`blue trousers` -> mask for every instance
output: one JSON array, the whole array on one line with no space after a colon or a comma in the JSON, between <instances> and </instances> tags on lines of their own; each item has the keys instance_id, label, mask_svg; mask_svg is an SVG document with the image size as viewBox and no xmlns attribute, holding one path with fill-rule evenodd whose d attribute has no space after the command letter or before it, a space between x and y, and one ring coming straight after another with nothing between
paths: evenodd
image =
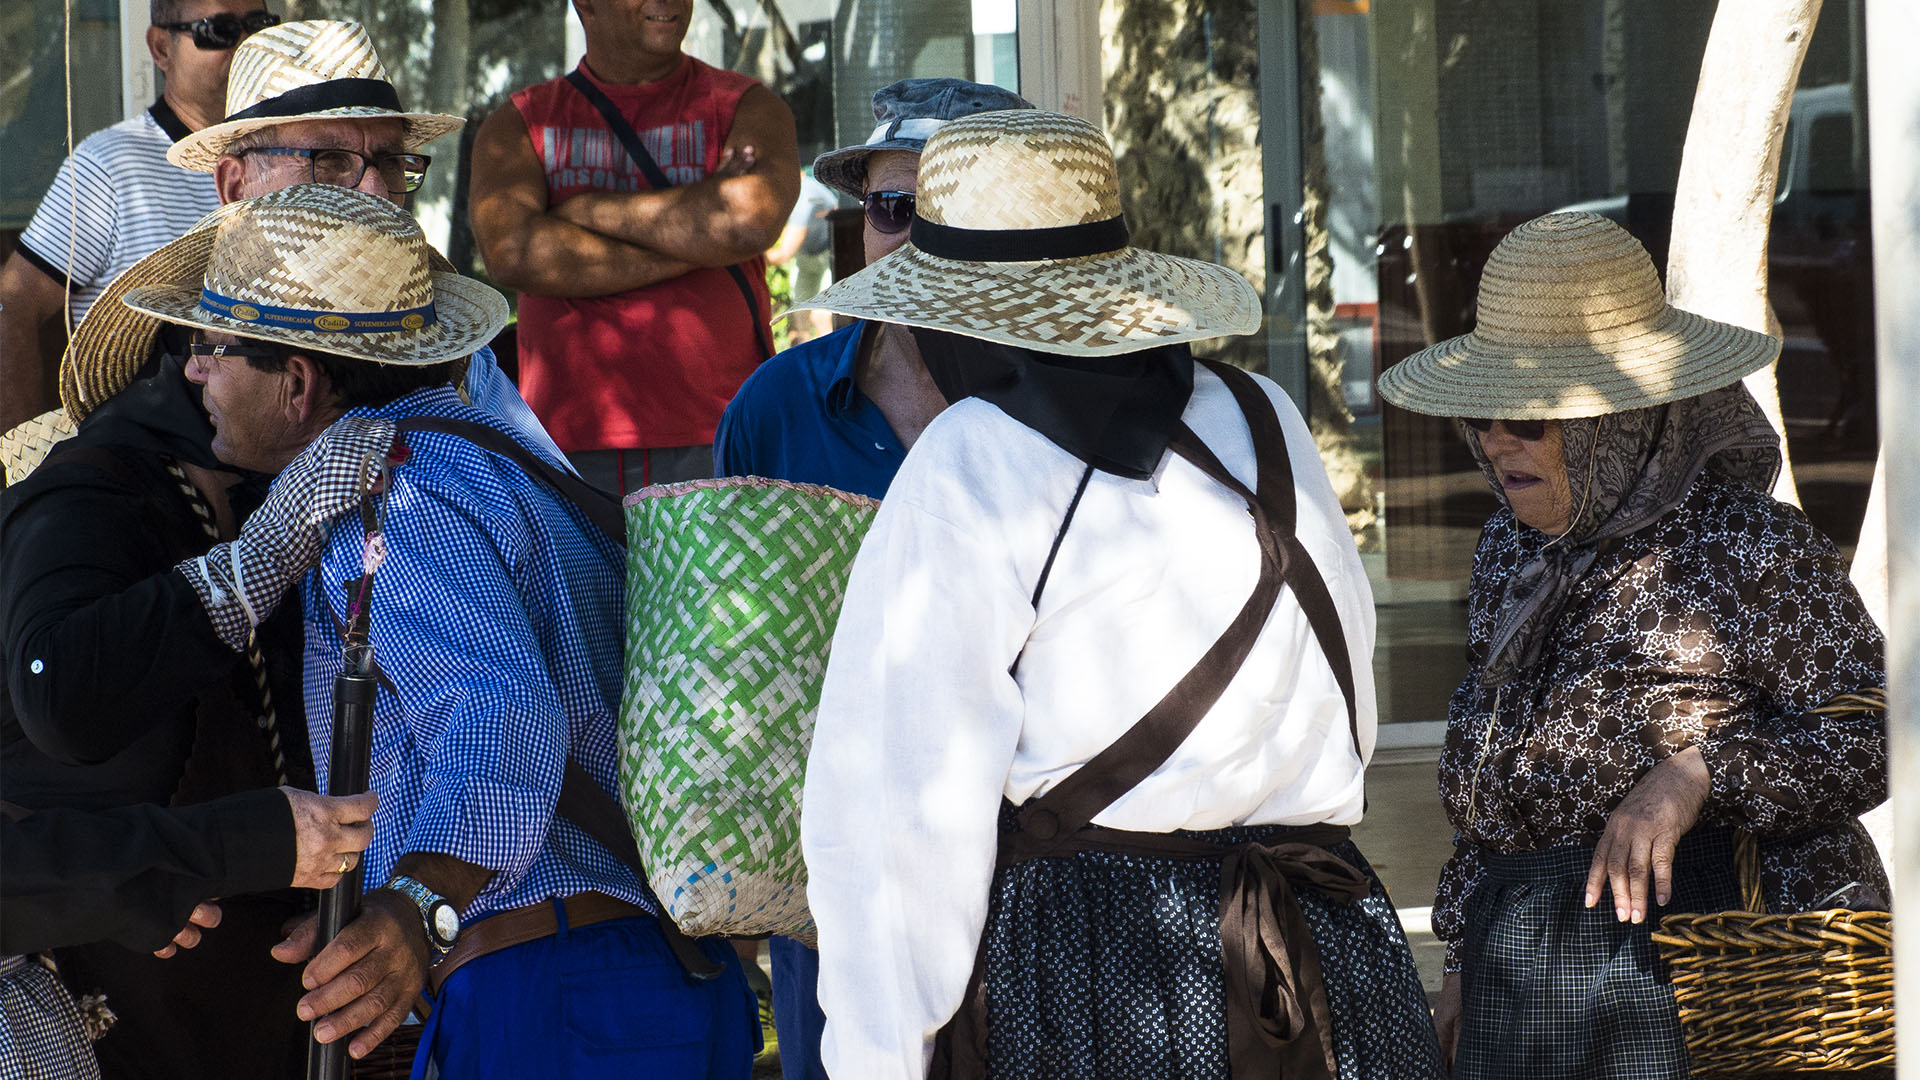
<instances>
[{"instance_id":1,"label":"blue trousers","mask_svg":"<svg viewBox=\"0 0 1920 1080\"><path fill-rule=\"evenodd\" d=\"M817 1000L819 957L817 952L790 938L775 935L769 941L775 1025L778 1037L783 1080L828 1080L821 1058L821 1042L825 1018Z\"/></svg>"},{"instance_id":2,"label":"blue trousers","mask_svg":"<svg viewBox=\"0 0 1920 1080\"><path fill-rule=\"evenodd\" d=\"M756 1003L733 953L723 942L702 942L706 954L724 966L721 975L703 984L685 976L654 921L644 917L618 919L570 931L562 914L561 932L481 957L461 967L444 983L425 1028L412 1080L434 1075L443 1080L540 1077L556 1080L747 1080L759 1040Z\"/></svg>"}]
</instances>

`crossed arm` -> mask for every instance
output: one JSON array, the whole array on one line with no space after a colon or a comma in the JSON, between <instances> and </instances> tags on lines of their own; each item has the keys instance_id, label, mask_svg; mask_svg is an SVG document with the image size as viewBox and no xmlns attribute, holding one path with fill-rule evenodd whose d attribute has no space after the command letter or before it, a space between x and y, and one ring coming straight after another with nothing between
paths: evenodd
<instances>
[{"instance_id":1,"label":"crossed arm","mask_svg":"<svg viewBox=\"0 0 1920 1080\"><path fill-rule=\"evenodd\" d=\"M797 138L790 110L770 90L756 86L742 96L716 172L700 181L658 191L585 193L551 206L544 171L521 115L510 103L484 121L476 138L470 198L472 227L494 282L539 296L578 297L607 295L655 284L698 268L726 266L762 253L776 241L799 191Z\"/></svg>"}]
</instances>

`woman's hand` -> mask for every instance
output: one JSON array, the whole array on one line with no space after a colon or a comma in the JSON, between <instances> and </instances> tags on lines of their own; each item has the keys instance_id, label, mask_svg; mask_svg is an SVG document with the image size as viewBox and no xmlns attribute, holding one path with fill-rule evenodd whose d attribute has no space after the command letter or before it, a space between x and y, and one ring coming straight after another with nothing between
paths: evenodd
<instances>
[{"instance_id":1,"label":"woman's hand","mask_svg":"<svg viewBox=\"0 0 1920 1080\"><path fill-rule=\"evenodd\" d=\"M373 840L371 818L377 806L377 796L370 792L348 797L331 797L285 786L282 790L291 804L296 831L296 860L292 885L301 888L322 889L330 887L360 861L360 855Z\"/></svg>"},{"instance_id":2,"label":"woman's hand","mask_svg":"<svg viewBox=\"0 0 1920 1080\"><path fill-rule=\"evenodd\" d=\"M1459 1036L1462 1006L1460 976L1458 972L1445 974L1434 1008L1433 1021L1447 1071L1451 1073L1454 1066Z\"/></svg>"},{"instance_id":3,"label":"woman's hand","mask_svg":"<svg viewBox=\"0 0 1920 1080\"><path fill-rule=\"evenodd\" d=\"M1711 778L1701 751L1691 746L1654 766L1629 792L1613 812L1598 843L1586 886L1585 906L1592 909L1599 901L1603 884L1610 888L1618 920L1642 923L1649 910L1649 876L1653 902L1663 906L1671 899L1673 858L1680 839L1694 826L1710 792Z\"/></svg>"}]
</instances>

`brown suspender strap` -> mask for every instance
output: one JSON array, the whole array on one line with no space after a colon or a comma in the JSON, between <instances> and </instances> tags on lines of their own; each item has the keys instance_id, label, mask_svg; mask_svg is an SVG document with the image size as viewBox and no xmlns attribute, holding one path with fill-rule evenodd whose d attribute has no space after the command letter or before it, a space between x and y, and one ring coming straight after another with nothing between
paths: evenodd
<instances>
[{"instance_id":1,"label":"brown suspender strap","mask_svg":"<svg viewBox=\"0 0 1920 1080\"><path fill-rule=\"evenodd\" d=\"M1233 394L1249 424L1257 448L1264 443L1275 450L1281 469L1260 468L1256 481L1258 499L1284 549L1284 579L1294 593L1345 698L1355 754L1363 757L1357 726L1357 702L1352 663L1339 614L1322 575L1297 536L1297 509L1292 494L1292 473L1284 433L1270 399L1246 372L1214 360L1199 360L1218 376ZM1213 463L1230 487L1242 487L1215 459Z\"/></svg>"},{"instance_id":2,"label":"brown suspender strap","mask_svg":"<svg viewBox=\"0 0 1920 1080\"><path fill-rule=\"evenodd\" d=\"M1337 610L1318 570L1297 538L1293 474L1282 428L1269 398L1245 372L1203 360L1229 387L1249 425L1258 471L1254 490L1239 482L1190 428L1180 425L1169 449L1244 499L1254 520L1261 561L1255 589L1227 629L1173 689L1117 740L1046 794L1020 809L1016 830L1002 837L1001 863L1082 850L1109 850L1178 858L1220 858L1222 950L1227 969L1229 1062L1233 1080L1272 1075L1329 1079L1338 1073L1332 1050L1329 1008L1311 932L1293 896L1296 882L1350 902L1367 895L1370 879L1324 847L1345 837L1345 830L1322 825L1292 832L1283 840L1222 848L1176 834L1154 835L1086 829L1094 817L1165 763L1218 700L1248 657L1285 586L1291 587L1346 699L1350 733L1359 754L1356 699L1351 664ZM964 1006L936 1043L936 1075L958 1078L985 1075L986 1010L978 961Z\"/></svg>"},{"instance_id":3,"label":"brown suspender strap","mask_svg":"<svg viewBox=\"0 0 1920 1080\"><path fill-rule=\"evenodd\" d=\"M1230 474L1208 447L1184 423L1175 433L1169 449L1242 497L1254 516L1262 563L1254 591L1225 631L1171 691L1113 743L1039 799L1027 803L1020 812L1019 829L1009 840L1013 856L1028 857L1045 853L1051 842L1075 833L1168 760L1217 701L1245 661L1275 606L1282 584L1291 585L1345 696L1351 737L1358 755L1357 706L1349 657L1339 618L1323 579L1293 532L1296 519L1292 471L1283 432L1270 401L1244 371L1207 362L1233 392L1251 429L1256 457L1256 492Z\"/></svg>"}]
</instances>

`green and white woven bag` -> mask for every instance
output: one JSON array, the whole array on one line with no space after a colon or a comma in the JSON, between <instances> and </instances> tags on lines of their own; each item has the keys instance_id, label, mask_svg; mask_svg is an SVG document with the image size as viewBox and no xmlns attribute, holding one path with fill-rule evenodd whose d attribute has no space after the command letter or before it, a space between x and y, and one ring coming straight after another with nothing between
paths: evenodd
<instances>
[{"instance_id":1,"label":"green and white woven bag","mask_svg":"<svg viewBox=\"0 0 1920 1080\"><path fill-rule=\"evenodd\" d=\"M854 557L879 503L829 488L756 478L729 478L653 486L625 499L628 545L626 652L627 672L620 721L622 794L630 825L654 890L680 928L690 935L781 933L812 944L815 930L806 902L799 825L804 768L831 640Z\"/></svg>"}]
</instances>

